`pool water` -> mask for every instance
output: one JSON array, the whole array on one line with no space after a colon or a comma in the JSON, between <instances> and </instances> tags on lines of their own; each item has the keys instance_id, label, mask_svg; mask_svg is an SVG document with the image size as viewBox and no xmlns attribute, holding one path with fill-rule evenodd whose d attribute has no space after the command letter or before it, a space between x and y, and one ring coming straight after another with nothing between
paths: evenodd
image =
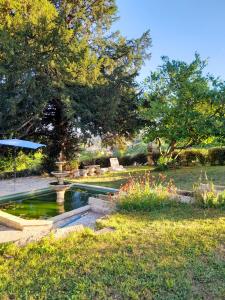
<instances>
[{"instance_id":1,"label":"pool water","mask_svg":"<svg viewBox=\"0 0 225 300\"><path fill-rule=\"evenodd\" d=\"M83 206L87 205L89 196L96 196L99 192L81 190L79 189L71 189L65 192L65 201L63 205L58 205L56 202L56 193L51 191L42 194L30 196L24 196L20 199L8 203L0 204L0 209L6 212L23 218L30 219L46 219Z\"/></svg>"}]
</instances>

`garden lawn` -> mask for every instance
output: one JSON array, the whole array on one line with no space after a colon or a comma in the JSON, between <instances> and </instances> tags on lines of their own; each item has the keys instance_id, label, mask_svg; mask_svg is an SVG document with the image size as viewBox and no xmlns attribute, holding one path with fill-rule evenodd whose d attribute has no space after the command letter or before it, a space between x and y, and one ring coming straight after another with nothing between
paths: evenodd
<instances>
[{"instance_id":1,"label":"garden lawn","mask_svg":"<svg viewBox=\"0 0 225 300\"><path fill-rule=\"evenodd\" d=\"M79 182L97 185L101 185L115 188L119 188L123 184L125 183L130 176L139 176L144 174L150 171L156 176L160 173L167 175L167 178L173 178L175 183L178 188L183 189L192 190L194 184L200 178L201 171L205 172L206 170L209 179L213 181L216 184L221 185L225 185L225 166L218 166L196 167L184 167L180 169L171 170L160 172L156 172L151 168L146 166L144 167L127 167L124 171L107 173L101 176L97 177L89 177L77 180L75 180Z\"/></svg>"},{"instance_id":2,"label":"garden lawn","mask_svg":"<svg viewBox=\"0 0 225 300\"><path fill-rule=\"evenodd\" d=\"M146 213L117 213L100 222L99 227L106 226L114 227L116 231L100 235L96 235L90 230L80 233L74 233L69 238L56 241L52 238L47 238L41 242L31 244L21 249L13 245L5 246L0 248L0 299L155 299L189 299L225 299L225 212L218 210L204 210L185 205L178 205L177 207L163 208Z\"/></svg>"}]
</instances>

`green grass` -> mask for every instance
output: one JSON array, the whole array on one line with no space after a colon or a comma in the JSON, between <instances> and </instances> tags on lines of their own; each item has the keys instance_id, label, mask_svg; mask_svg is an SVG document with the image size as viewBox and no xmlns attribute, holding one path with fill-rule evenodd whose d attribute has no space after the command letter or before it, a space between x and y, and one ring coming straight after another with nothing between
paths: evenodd
<instances>
[{"instance_id":1,"label":"green grass","mask_svg":"<svg viewBox=\"0 0 225 300\"><path fill-rule=\"evenodd\" d=\"M206 171L209 178L211 180L216 184L225 185L225 166L209 166L205 167L185 167L181 169L169 170L160 173L166 174L169 178L173 178L177 187L182 189L186 189L191 190L194 183L198 180L201 173L201 170ZM129 167L124 171L116 172L112 173L108 173L98 177L90 177L81 179L76 181L90 184L101 185L115 188L119 188L123 184L126 182L129 176L138 176L148 171L153 170L146 166L144 167ZM157 177L158 172L153 172Z\"/></svg>"},{"instance_id":2,"label":"green grass","mask_svg":"<svg viewBox=\"0 0 225 300\"><path fill-rule=\"evenodd\" d=\"M38 243L31 243L22 248L12 245L0 246L0 299L117 299L188 299L225 299L225 212L218 209L203 209L188 205L177 204L173 206L162 206L148 212L118 212L98 222L98 228L108 226L117 229L109 234L95 235L92 230L72 234L66 239L56 240L52 237L46 238ZM122 172L107 174L103 176L86 178L79 181L95 184L114 187L118 187L127 180L130 175L138 176L148 171L149 167L139 167L137 168L129 168ZM194 182L198 179L201 169L192 167L164 172L173 179L179 188L191 189ZM224 184L225 167L207 167L208 176L218 184Z\"/></svg>"},{"instance_id":3,"label":"green grass","mask_svg":"<svg viewBox=\"0 0 225 300\"><path fill-rule=\"evenodd\" d=\"M176 207L164 208L146 213L117 213L100 222L99 226L113 226L117 231L101 235L95 235L92 231L88 230L82 233L75 233L66 239L56 241L52 238L48 238L39 243L32 243L21 249L12 245L0 247L0 299L155 299L225 299L225 214L219 210L205 210L185 205L180 205Z\"/></svg>"}]
</instances>

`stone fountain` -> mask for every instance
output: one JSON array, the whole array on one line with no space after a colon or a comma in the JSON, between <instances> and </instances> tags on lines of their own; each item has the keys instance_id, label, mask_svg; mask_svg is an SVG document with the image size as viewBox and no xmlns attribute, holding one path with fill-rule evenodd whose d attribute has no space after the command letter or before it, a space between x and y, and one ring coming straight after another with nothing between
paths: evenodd
<instances>
[{"instance_id":1,"label":"stone fountain","mask_svg":"<svg viewBox=\"0 0 225 300\"><path fill-rule=\"evenodd\" d=\"M61 154L60 152L59 161L55 162L58 167L58 171L54 171L50 173L57 178L57 183L54 183L52 184L53 188L56 192L57 196L57 200L56 200L58 204L63 204L64 202L65 191L70 187L70 185L69 183L65 183L64 179L69 175L69 172L63 171L63 167L66 163L67 162L63 160L62 152Z\"/></svg>"}]
</instances>

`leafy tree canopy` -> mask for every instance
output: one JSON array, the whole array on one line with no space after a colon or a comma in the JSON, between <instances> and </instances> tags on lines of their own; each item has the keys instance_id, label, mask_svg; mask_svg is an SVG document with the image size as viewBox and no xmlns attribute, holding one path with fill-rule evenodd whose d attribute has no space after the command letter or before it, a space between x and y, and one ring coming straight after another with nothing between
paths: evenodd
<instances>
[{"instance_id":1,"label":"leafy tree canopy","mask_svg":"<svg viewBox=\"0 0 225 300\"><path fill-rule=\"evenodd\" d=\"M167 57L162 57L163 63L156 72L152 72L150 76L146 79L144 86L145 92L140 104L140 114L145 122L145 136L148 141L156 140L161 148L162 140L168 145L165 155L169 157L175 149L182 149L199 144L211 136L224 139L225 125L225 87L224 83L210 75L204 75L204 70L208 61L202 60L197 53L194 59L190 64L180 61L171 60Z\"/></svg>"},{"instance_id":2,"label":"leafy tree canopy","mask_svg":"<svg viewBox=\"0 0 225 300\"><path fill-rule=\"evenodd\" d=\"M4 136L29 137L35 137L47 143L49 156L56 157L61 150L69 157L77 147L78 141L91 134L110 134L129 135L137 126L136 120L135 102L138 97L135 79L145 59L149 56L146 50L151 42L148 32L138 39L134 40L126 40L119 32L111 33L110 26L117 17L117 9L114 0L63 0L59 1L41 0L0 0L0 133Z\"/></svg>"}]
</instances>

